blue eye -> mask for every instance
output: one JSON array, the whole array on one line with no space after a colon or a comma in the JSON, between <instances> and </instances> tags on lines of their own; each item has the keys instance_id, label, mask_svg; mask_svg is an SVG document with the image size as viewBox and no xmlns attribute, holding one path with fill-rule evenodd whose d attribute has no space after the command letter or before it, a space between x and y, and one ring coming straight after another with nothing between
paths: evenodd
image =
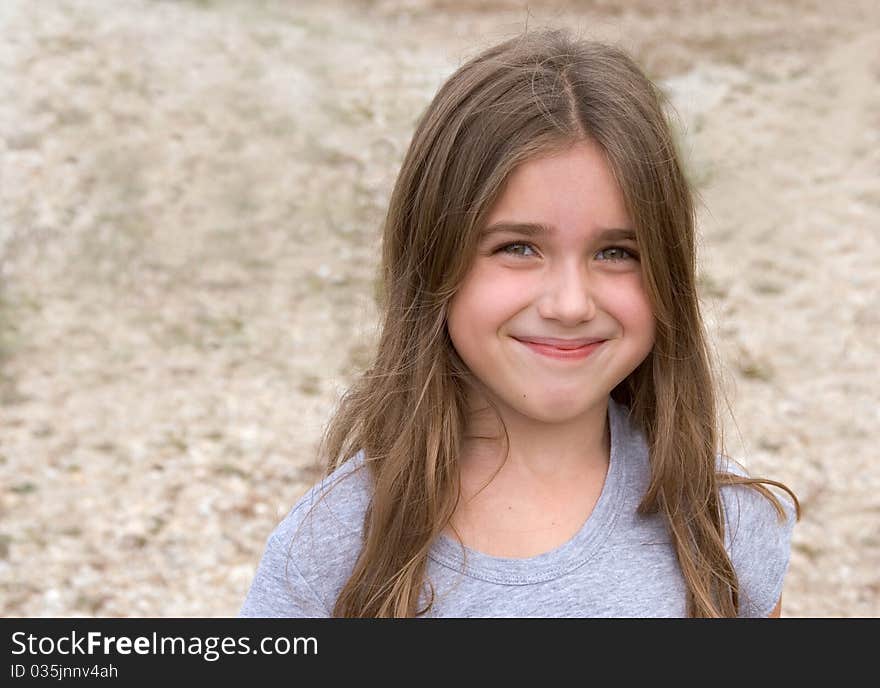
<instances>
[{"instance_id":1,"label":"blue eye","mask_svg":"<svg viewBox=\"0 0 880 688\"><path fill-rule=\"evenodd\" d=\"M629 259L633 259L637 258L637 254L619 246L613 246L602 250L600 253L603 253L607 251L617 251L625 254L630 258L611 258L610 260L613 262L618 262Z\"/></svg>"},{"instance_id":2,"label":"blue eye","mask_svg":"<svg viewBox=\"0 0 880 688\"><path fill-rule=\"evenodd\" d=\"M520 257L526 257L519 253L512 252L508 250L514 247L520 247L530 249L534 251L534 247L530 244L526 243L510 243L502 246L495 250L496 253L501 252L506 253L504 254Z\"/></svg>"}]
</instances>

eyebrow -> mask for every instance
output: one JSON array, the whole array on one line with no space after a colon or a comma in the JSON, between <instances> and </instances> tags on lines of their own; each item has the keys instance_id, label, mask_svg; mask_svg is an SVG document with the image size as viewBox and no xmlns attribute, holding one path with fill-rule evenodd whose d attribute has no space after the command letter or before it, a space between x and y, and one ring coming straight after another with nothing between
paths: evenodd
<instances>
[{"instance_id":1,"label":"eyebrow","mask_svg":"<svg viewBox=\"0 0 880 688\"><path fill-rule=\"evenodd\" d=\"M483 229L479 238L484 239L495 234L505 232L531 237L554 234L557 230L553 226L540 223L524 222L513 222L502 221L493 224ZM608 228L600 232L596 237L601 240L629 240L637 242L635 231L629 228Z\"/></svg>"}]
</instances>

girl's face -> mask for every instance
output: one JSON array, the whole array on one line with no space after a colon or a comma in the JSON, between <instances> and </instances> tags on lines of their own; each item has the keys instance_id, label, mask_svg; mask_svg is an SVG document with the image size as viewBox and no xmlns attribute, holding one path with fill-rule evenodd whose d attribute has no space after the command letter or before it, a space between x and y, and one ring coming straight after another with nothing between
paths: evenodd
<instances>
[{"instance_id":1,"label":"girl's face","mask_svg":"<svg viewBox=\"0 0 880 688\"><path fill-rule=\"evenodd\" d=\"M480 383L479 393L490 395L502 410L509 409L540 422L557 423L574 419L596 405L605 403L609 393L646 358L654 343L655 324L642 278L636 241L610 230L633 230L619 188L598 144L578 143L564 152L528 161L515 169L490 213L473 264L449 306L446 323L455 350ZM559 358L545 355L519 340L526 338L603 339L587 357ZM524 234L510 228L487 232L500 223L543 225L547 229Z\"/></svg>"}]
</instances>

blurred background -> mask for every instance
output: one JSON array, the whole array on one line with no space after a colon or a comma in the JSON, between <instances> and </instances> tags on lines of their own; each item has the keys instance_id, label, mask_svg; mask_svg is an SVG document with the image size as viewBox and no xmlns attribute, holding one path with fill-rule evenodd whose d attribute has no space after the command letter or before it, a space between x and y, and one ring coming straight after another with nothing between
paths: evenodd
<instances>
[{"instance_id":1,"label":"blurred background","mask_svg":"<svg viewBox=\"0 0 880 688\"><path fill-rule=\"evenodd\" d=\"M208 617L237 615L270 532L313 481L316 442L341 392L370 359L375 333L374 280L384 208L416 120L440 85L465 59L525 28L561 26L624 46L671 97L686 166L700 196L700 285L705 313L731 405L725 417L725 448L754 472L789 484L803 503L783 599L783 616L880 616L880 463L876 459L880 418L880 6L875 0L782 2L430 0L2 0L0 14L0 612L3 616Z\"/></svg>"}]
</instances>

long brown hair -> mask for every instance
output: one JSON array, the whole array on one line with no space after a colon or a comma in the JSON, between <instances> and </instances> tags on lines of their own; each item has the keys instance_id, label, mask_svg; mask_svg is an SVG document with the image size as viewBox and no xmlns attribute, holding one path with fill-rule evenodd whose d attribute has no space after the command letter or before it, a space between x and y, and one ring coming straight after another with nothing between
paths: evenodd
<instances>
[{"instance_id":1,"label":"long brown hair","mask_svg":"<svg viewBox=\"0 0 880 688\"><path fill-rule=\"evenodd\" d=\"M419 120L392 193L384 225L379 303L382 313L377 347L372 363L343 396L320 441L319 456L327 475L362 450L374 489L365 517L363 546L352 573L334 604L334 617L404 617L425 614L433 602L419 609L430 545L450 521L461 493L456 466L466 422L466 386L471 374L456 353L446 330L446 306L468 270L480 229L510 172L520 163L589 138L602 147L620 187L641 248L644 283L656 318L656 341L650 355L611 393L644 431L650 451L651 480L638 511L665 515L688 590L688 616L735 617L739 608L737 576L725 548L720 484L749 484L771 500L782 519L785 513L776 496L761 483L776 485L791 494L799 517L797 497L782 483L717 471L716 377L707 345L696 286L694 201L663 109L671 105L626 52L609 44L576 38L564 29L529 31L492 47L466 62L443 84Z\"/></svg>"}]
</instances>

